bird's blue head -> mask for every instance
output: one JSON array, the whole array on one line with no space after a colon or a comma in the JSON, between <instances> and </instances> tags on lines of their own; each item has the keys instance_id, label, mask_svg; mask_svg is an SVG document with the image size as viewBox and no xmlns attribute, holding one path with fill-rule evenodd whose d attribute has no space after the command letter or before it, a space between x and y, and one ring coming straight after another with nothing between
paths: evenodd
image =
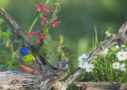
<instances>
[{"instance_id":1,"label":"bird's blue head","mask_svg":"<svg viewBox=\"0 0 127 90\"><path fill-rule=\"evenodd\" d=\"M20 50L19 48L20 52L20 59L23 55L24 56L28 54L30 54L30 52L26 47L22 47Z\"/></svg>"}]
</instances>

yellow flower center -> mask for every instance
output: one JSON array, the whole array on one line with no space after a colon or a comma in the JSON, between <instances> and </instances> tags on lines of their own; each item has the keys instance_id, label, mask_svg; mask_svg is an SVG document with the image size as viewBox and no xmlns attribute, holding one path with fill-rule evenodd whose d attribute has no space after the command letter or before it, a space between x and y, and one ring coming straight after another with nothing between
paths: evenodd
<instances>
[{"instance_id":1,"label":"yellow flower center","mask_svg":"<svg viewBox=\"0 0 127 90\"><path fill-rule=\"evenodd\" d=\"M116 50L116 48L113 49Z\"/></svg>"},{"instance_id":2,"label":"yellow flower center","mask_svg":"<svg viewBox=\"0 0 127 90\"><path fill-rule=\"evenodd\" d=\"M123 67L126 68L126 66Z\"/></svg>"},{"instance_id":3,"label":"yellow flower center","mask_svg":"<svg viewBox=\"0 0 127 90\"><path fill-rule=\"evenodd\" d=\"M123 55L125 54L121 54L121 57L125 56Z\"/></svg>"},{"instance_id":4,"label":"yellow flower center","mask_svg":"<svg viewBox=\"0 0 127 90\"><path fill-rule=\"evenodd\" d=\"M84 56L82 59L83 60L85 60Z\"/></svg>"},{"instance_id":5,"label":"yellow flower center","mask_svg":"<svg viewBox=\"0 0 127 90\"><path fill-rule=\"evenodd\" d=\"M118 67L117 63L116 65L115 63L115 67Z\"/></svg>"},{"instance_id":6,"label":"yellow flower center","mask_svg":"<svg viewBox=\"0 0 127 90\"><path fill-rule=\"evenodd\" d=\"M92 70L92 67L89 67L90 70Z\"/></svg>"},{"instance_id":7,"label":"yellow flower center","mask_svg":"<svg viewBox=\"0 0 127 90\"><path fill-rule=\"evenodd\" d=\"M82 65L85 65L85 63L82 63Z\"/></svg>"},{"instance_id":8,"label":"yellow flower center","mask_svg":"<svg viewBox=\"0 0 127 90\"><path fill-rule=\"evenodd\" d=\"M124 47L125 48L126 48L125 44Z\"/></svg>"}]
</instances>

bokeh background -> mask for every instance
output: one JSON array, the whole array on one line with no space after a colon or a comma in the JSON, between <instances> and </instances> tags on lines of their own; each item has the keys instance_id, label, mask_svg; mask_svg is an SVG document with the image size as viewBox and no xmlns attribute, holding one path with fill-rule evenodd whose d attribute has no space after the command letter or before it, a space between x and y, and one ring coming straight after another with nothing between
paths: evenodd
<instances>
[{"instance_id":1,"label":"bokeh background","mask_svg":"<svg viewBox=\"0 0 127 90\"><path fill-rule=\"evenodd\" d=\"M57 40L59 35L61 34L64 38L64 43L66 46L68 51L71 56L69 60L70 60L70 69L72 73L78 66L78 58L81 54L86 53L88 56L92 51L92 41L95 35L94 26L95 26L97 30L98 36L99 41L103 41L105 36L105 32L109 29L111 33L116 33L120 27L125 21L127 17L127 0L59 0L62 2L61 7L61 9L58 14L58 20L62 21L61 22L58 26L50 28L49 32L54 40L56 41ZM30 27L34 19L34 14L37 9L34 5L38 5L40 3L45 4L46 0L0 0L0 7L3 7L10 16L25 30L29 30ZM42 29L41 22L39 19L32 30L33 31L41 30ZM49 19L52 14L51 9L52 11L52 8L53 0L50 0L48 6L48 7L50 7ZM0 15L0 19L1 18L4 16ZM16 37L14 36L12 36L12 39ZM8 24L7 22L4 24Z\"/></svg>"}]
</instances>

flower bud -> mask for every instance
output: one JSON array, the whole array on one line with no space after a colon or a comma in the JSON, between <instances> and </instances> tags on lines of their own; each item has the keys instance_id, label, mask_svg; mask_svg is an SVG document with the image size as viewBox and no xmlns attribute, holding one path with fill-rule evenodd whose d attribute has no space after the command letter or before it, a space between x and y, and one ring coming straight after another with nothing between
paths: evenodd
<instances>
[{"instance_id":1,"label":"flower bud","mask_svg":"<svg viewBox=\"0 0 127 90\"><path fill-rule=\"evenodd\" d=\"M62 35L60 35L58 39L59 45L63 45L62 44L64 40Z\"/></svg>"}]
</instances>

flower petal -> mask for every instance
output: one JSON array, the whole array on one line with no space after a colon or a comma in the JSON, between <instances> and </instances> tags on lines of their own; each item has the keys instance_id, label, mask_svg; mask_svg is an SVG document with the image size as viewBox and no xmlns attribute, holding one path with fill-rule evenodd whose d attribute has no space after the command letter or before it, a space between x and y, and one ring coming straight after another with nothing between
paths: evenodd
<instances>
[{"instance_id":1,"label":"flower petal","mask_svg":"<svg viewBox=\"0 0 127 90\"><path fill-rule=\"evenodd\" d=\"M47 13L45 13L45 17L48 19Z\"/></svg>"},{"instance_id":2,"label":"flower petal","mask_svg":"<svg viewBox=\"0 0 127 90\"><path fill-rule=\"evenodd\" d=\"M57 15L52 21L56 20L58 17Z\"/></svg>"},{"instance_id":3,"label":"flower petal","mask_svg":"<svg viewBox=\"0 0 127 90\"><path fill-rule=\"evenodd\" d=\"M55 27L55 23L53 21L52 26Z\"/></svg>"},{"instance_id":4,"label":"flower petal","mask_svg":"<svg viewBox=\"0 0 127 90\"><path fill-rule=\"evenodd\" d=\"M32 30L29 34L29 38L30 37L34 36L32 34Z\"/></svg>"},{"instance_id":5,"label":"flower petal","mask_svg":"<svg viewBox=\"0 0 127 90\"><path fill-rule=\"evenodd\" d=\"M39 7L42 7L42 5L43 4L39 3Z\"/></svg>"},{"instance_id":6,"label":"flower petal","mask_svg":"<svg viewBox=\"0 0 127 90\"><path fill-rule=\"evenodd\" d=\"M41 20L46 20L46 18L44 17L42 17Z\"/></svg>"},{"instance_id":7,"label":"flower petal","mask_svg":"<svg viewBox=\"0 0 127 90\"><path fill-rule=\"evenodd\" d=\"M46 5L44 5L43 10L46 11L47 9L46 10Z\"/></svg>"},{"instance_id":8,"label":"flower petal","mask_svg":"<svg viewBox=\"0 0 127 90\"><path fill-rule=\"evenodd\" d=\"M41 41L40 37L37 41L37 43L40 43Z\"/></svg>"},{"instance_id":9,"label":"flower petal","mask_svg":"<svg viewBox=\"0 0 127 90\"><path fill-rule=\"evenodd\" d=\"M42 5L40 2L38 7L38 5L35 5L36 8L37 6L37 10L38 12L41 11Z\"/></svg>"},{"instance_id":10,"label":"flower petal","mask_svg":"<svg viewBox=\"0 0 127 90\"><path fill-rule=\"evenodd\" d=\"M46 37L44 33L42 33L42 38L45 39L46 39Z\"/></svg>"},{"instance_id":11,"label":"flower petal","mask_svg":"<svg viewBox=\"0 0 127 90\"><path fill-rule=\"evenodd\" d=\"M49 9L48 7L46 11L49 13Z\"/></svg>"},{"instance_id":12,"label":"flower petal","mask_svg":"<svg viewBox=\"0 0 127 90\"><path fill-rule=\"evenodd\" d=\"M47 21L42 21L41 24L42 25Z\"/></svg>"},{"instance_id":13,"label":"flower petal","mask_svg":"<svg viewBox=\"0 0 127 90\"><path fill-rule=\"evenodd\" d=\"M35 34L39 36L40 36L40 31L35 31L37 32L32 32Z\"/></svg>"}]
</instances>

